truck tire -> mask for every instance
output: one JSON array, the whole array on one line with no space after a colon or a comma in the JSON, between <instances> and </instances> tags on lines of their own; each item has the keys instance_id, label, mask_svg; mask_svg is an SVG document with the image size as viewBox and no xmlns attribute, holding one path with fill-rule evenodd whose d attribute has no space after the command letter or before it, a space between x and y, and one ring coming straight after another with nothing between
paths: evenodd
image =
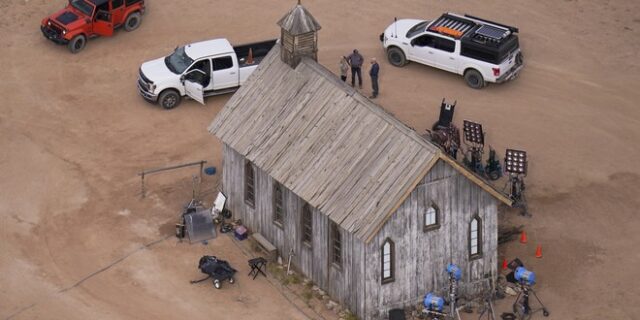
<instances>
[{"instance_id":1,"label":"truck tire","mask_svg":"<svg viewBox=\"0 0 640 320\"><path fill-rule=\"evenodd\" d=\"M76 35L68 44L68 48L70 52L74 54L79 52L85 47L86 43L86 37L83 35Z\"/></svg>"},{"instance_id":2,"label":"truck tire","mask_svg":"<svg viewBox=\"0 0 640 320\"><path fill-rule=\"evenodd\" d=\"M172 109L178 106L180 102L181 98L180 94L175 90L171 89L167 89L161 93L158 99L158 103L165 109Z\"/></svg>"},{"instance_id":3,"label":"truck tire","mask_svg":"<svg viewBox=\"0 0 640 320\"><path fill-rule=\"evenodd\" d=\"M516 56L516 64L520 65L523 64L523 55L520 51Z\"/></svg>"},{"instance_id":4,"label":"truck tire","mask_svg":"<svg viewBox=\"0 0 640 320\"><path fill-rule=\"evenodd\" d=\"M480 89L484 87L485 86L485 82L480 72L474 69L469 69L464 73L464 77L466 82L468 86L474 89Z\"/></svg>"},{"instance_id":5,"label":"truck tire","mask_svg":"<svg viewBox=\"0 0 640 320\"><path fill-rule=\"evenodd\" d=\"M135 12L128 15L125 21L124 28L127 32L130 32L135 30L140 26L141 22L141 15L139 12Z\"/></svg>"},{"instance_id":6,"label":"truck tire","mask_svg":"<svg viewBox=\"0 0 640 320\"><path fill-rule=\"evenodd\" d=\"M404 66L406 63L406 59L405 55L401 49L397 47L390 47L387 51L387 56L388 60L393 66L400 67Z\"/></svg>"}]
</instances>

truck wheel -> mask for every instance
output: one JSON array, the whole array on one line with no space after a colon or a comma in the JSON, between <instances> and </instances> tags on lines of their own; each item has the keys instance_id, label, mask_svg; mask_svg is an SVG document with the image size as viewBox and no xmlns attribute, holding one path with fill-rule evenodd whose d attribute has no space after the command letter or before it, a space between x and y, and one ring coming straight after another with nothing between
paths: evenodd
<instances>
[{"instance_id":1,"label":"truck wheel","mask_svg":"<svg viewBox=\"0 0 640 320\"><path fill-rule=\"evenodd\" d=\"M406 58L402 50L396 47L392 47L387 50L387 56L388 60L393 66L400 67L404 66L406 63Z\"/></svg>"},{"instance_id":2,"label":"truck wheel","mask_svg":"<svg viewBox=\"0 0 640 320\"><path fill-rule=\"evenodd\" d=\"M68 48L72 54L73 52L74 54L79 52L85 47L86 43L86 37L83 35L76 35L68 44Z\"/></svg>"},{"instance_id":3,"label":"truck wheel","mask_svg":"<svg viewBox=\"0 0 640 320\"><path fill-rule=\"evenodd\" d=\"M474 69L470 69L464 73L464 77L466 82L468 86L475 89L480 89L482 88L486 85L482 76L478 71Z\"/></svg>"},{"instance_id":4,"label":"truck wheel","mask_svg":"<svg viewBox=\"0 0 640 320\"><path fill-rule=\"evenodd\" d=\"M520 65L523 64L523 54L521 52L516 55L516 64Z\"/></svg>"},{"instance_id":5,"label":"truck wheel","mask_svg":"<svg viewBox=\"0 0 640 320\"><path fill-rule=\"evenodd\" d=\"M172 109L178 106L181 98L179 93L173 89L169 89L164 91L160 94L158 101L161 106L165 109Z\"/></svg>"},{"instance_id":6,"label":"truck wheel","mask_svg":"<svg viewBox=\"0 0 640 320\"><path fill-rule=\"evenodd\" d=\"M130 32L136 29L140 26L141 22L141 16L139 12L134 12L127 16L124 27L127 32Z\"/></svg>"}]
</instances>

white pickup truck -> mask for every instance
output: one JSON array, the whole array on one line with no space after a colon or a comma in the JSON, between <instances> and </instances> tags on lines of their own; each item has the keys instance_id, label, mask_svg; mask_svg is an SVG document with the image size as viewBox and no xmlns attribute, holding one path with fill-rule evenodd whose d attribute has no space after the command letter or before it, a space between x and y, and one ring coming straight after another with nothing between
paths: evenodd
<instances>
[{"instance_id":1,"label":"white pickup truck","mask_svg":"<svg viewBox=\"0 0 640 320\"><path fill-rule=\"evenodd\" d=\"M190 44L181 47L177 47L171 55L146 62L141 65L137 84L139 92L148 102L158 102L164 109L171 109L178 106L182 97L187 96L204 105L204 97L233 92L239 88L257 67L260 62L275 44L277 40L272 40L232 47L227 39L215 39Z\"/></svg>"},{"instance_id":2,"label":"white pickup truck","mask_svg":"<svg viewBox=\"0 0 640 320\"><path fill-rule=\"evenodd\" d=\"M519 29L468 15L460 15L452 13L445 13L436 20L430 21L411 19L395 20L380 36L389 61L394 66L401 67L409 61L413 61L462 75L469 86L475 89L482 89L488 82L499 83L511 80L516 78L523 66L523 57L520 49L517 34Z\"/></svg>"}]
</instances>

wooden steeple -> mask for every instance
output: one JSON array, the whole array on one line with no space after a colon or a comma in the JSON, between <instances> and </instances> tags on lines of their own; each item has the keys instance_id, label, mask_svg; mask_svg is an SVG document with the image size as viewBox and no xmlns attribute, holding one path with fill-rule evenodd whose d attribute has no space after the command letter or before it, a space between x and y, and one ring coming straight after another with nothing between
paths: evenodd
<instances>
[{"instance_id":1,"label":"wooden steeple","mask_svg":"<svg viewBox=\"0 0 640 320\"><path fill-rule=\"evenodd\" d=\"M314 17L298 2L298 4L293 8L283 17L277 23L281 28L281 37L280 41L281 47L281 59L293 68L295 68L303 57L309 57L317 62L317 32L321 27Z\"/></svg>"}]
</instances>

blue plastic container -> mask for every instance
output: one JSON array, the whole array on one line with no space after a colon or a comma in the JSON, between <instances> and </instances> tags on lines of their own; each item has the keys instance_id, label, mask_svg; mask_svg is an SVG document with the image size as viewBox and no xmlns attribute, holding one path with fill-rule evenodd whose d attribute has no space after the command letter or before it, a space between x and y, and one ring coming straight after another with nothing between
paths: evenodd
<instances>
[{"instance_id":1,"label":"blue plastic container","mask_svg":"<svg viewBox=\"0 0 640 320\"><path fill-rule=\"evenodd\" d=\"M204 169L205 174L209 175L213 175L216 174L216 167L211 166L213 167L208 167Z\"/></svg>"},{"instance_id":2,"label":"blue plastic container","mask_svg":"<svg viewBox=\"0 0 640 320\"><path fill-rule=\"evenodd\" d=\"M436 294L429 292L425 297L423 303L425 308L431 311L442 312L444 306L444 302L445 302L443 298L435 295Z\"/></svg>"}]
</instances>

